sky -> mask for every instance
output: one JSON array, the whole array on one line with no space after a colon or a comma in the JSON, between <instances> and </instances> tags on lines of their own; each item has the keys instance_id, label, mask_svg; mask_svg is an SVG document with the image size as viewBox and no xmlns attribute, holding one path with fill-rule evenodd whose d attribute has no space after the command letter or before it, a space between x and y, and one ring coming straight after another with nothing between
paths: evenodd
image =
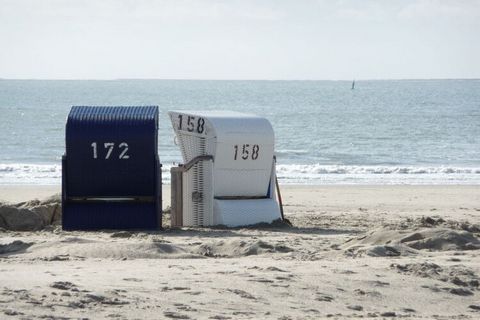
<instances>
[{"instance_id":1,"label":"sky","mask_svg":"<svg viewBox=\"0 0 480 320\"><path fill-rule=\"evenodd\" d=\"M125 78L186 79L262 79L285 80L394 79L480 78L480 0L255 0L78 0L0 0L0 78L17 79L121 79Z\"/></svg>"}]
</instances>

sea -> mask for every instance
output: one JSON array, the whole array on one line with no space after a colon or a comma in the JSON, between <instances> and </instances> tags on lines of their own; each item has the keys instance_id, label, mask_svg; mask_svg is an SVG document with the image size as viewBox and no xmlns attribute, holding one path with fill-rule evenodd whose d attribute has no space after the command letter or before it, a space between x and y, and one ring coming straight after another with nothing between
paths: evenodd
<instances>
[{"instance_id":1,"label":"sea","mask_svg":"<svg viewBox=\"0 0 480 320\"><path fill-rule=\"evenodd\" d=\"M163 183L170 181L169 168L182 162L178 146L174 142L174 134L167 114L168 110L231 110L256 114L268 118L274 127L277 162L277 173L281 184L324 185L451 185L480 185L480 80L394 80L356 81L352 90L352 81L220 81L186 80L0 80L0 185L57 185L61 183L61 157L65 150L65 121L72 105L158 105L160 110L159 154L163 167Z\"/></svg>"}]
</instances>

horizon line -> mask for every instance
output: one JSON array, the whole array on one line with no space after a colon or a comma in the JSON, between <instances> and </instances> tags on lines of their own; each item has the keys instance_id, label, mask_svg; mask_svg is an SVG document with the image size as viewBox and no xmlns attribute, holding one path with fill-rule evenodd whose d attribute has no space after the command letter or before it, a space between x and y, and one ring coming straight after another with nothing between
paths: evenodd
<instances>
[{"instance_id":1,"label":"horizon line","mask_svg":"<svg viewBox=\"0 0 480 320\"><path fill-rule=\"evenodd\" d=\"M0 81L50 81L144 81L148 80L165 81L280 81L320 81L411 81L434 80L480 80L480 77L464 78L458 77L460 78L370 78L360 79L356 78L346 79L267 79L269 78L261 79L225 79L215 78L211 79L205 78L0 78Z\"/></svg>"}]
</instances>

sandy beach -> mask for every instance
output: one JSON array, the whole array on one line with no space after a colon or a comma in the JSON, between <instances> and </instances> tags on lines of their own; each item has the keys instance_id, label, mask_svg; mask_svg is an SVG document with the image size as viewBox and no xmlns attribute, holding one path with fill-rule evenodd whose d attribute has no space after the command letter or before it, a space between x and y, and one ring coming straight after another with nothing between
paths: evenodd
<instances>
[{"instance_id":1,"label":"sandy beach","mask_svg":"<svg viewBox=\"0 0 480 320\"><path fill-rule=\"evenodd\" d=\"M169 214L164 215L165 230L156 232L103 231L99 232L64 232L59 225L58 198L54 197L44 201L28 201L37 198L45 198L59 192L59 186L38 187L2 186L0 190L0 212L32 212L40 216L41 231L12 231L8 226L14 220L0 221L4 227L0 229L0 319L42 318L53 319L75 318L154 319L162 318L183 319L289 319L350 318L480 319L480 186L286 186L282 188L286 217L293 223L292 227L279 225L259 228L186 228L171 230L168 226ZM164 186L164 208L169 206L169 186Z\"/></svg>"},{"instance_id":2,"label":"sandy beach","mask_svg":"<svg viewBox=\"0 0 480 320\"><path fill-rule=\"evenodd\" d=\"M150 0L70 1L0 0L0 320L133 319L251 319L255 320L360 319L480 320L480 0L411 0L407 1L309 0L287 1ZM114 227L126 229L76 230Z\"/></svg>"}]
</instances>

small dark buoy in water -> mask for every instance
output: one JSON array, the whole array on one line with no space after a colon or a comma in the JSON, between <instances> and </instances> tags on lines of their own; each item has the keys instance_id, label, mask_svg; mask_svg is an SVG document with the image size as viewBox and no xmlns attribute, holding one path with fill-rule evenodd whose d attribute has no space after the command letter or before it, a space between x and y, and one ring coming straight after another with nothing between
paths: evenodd
<instances>
[{"instance_id":1,"label":"small dark buoy in water","mask_svg":"<svg viewBox=\"0 0 480 320\"><path fill-rule=\"evenodd\" d=\"M352 91L355 87L355 81L354 79L352 83L351 89Z\"/></svg>"}]
</instances>

